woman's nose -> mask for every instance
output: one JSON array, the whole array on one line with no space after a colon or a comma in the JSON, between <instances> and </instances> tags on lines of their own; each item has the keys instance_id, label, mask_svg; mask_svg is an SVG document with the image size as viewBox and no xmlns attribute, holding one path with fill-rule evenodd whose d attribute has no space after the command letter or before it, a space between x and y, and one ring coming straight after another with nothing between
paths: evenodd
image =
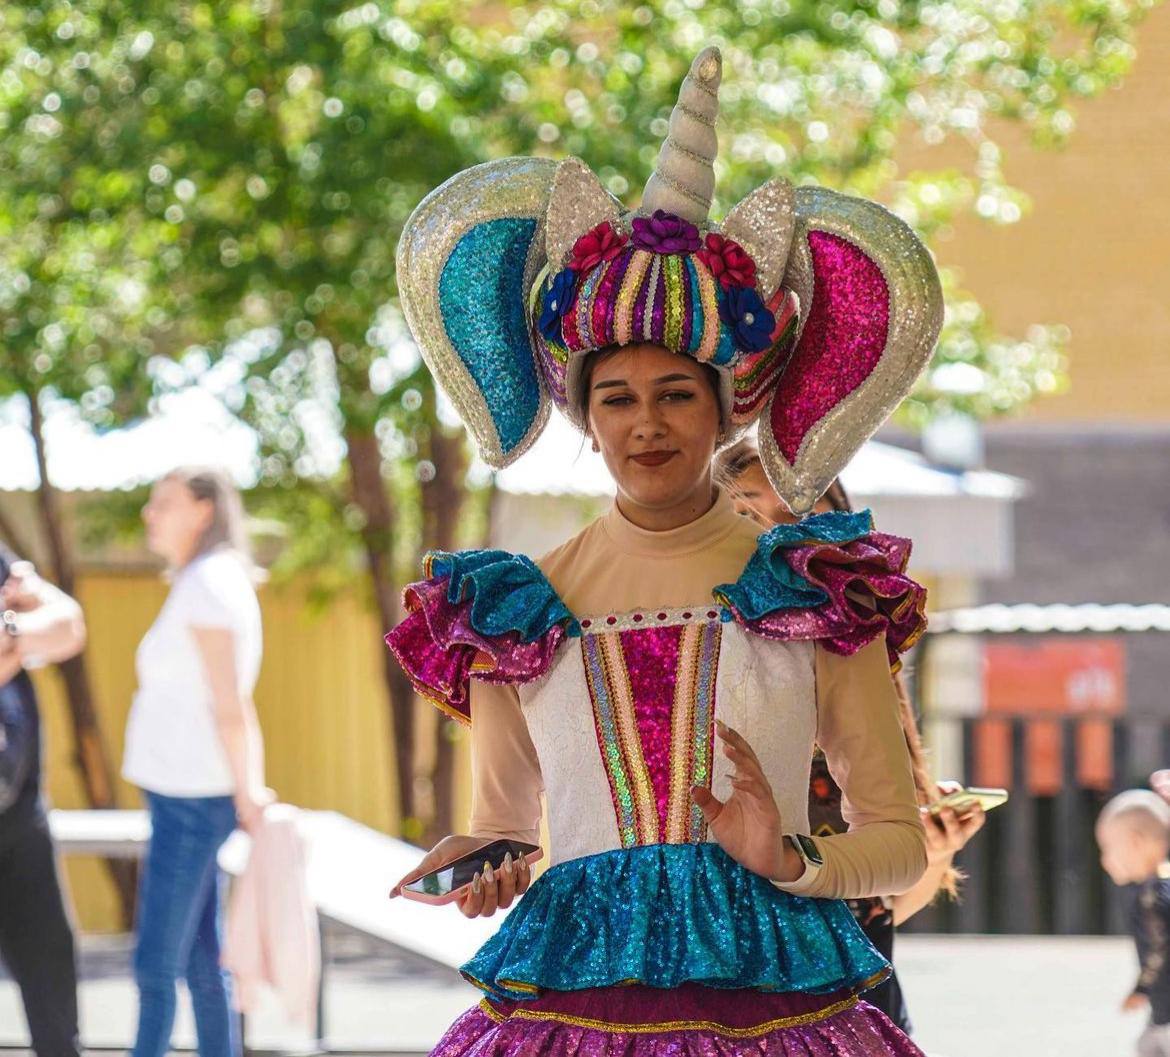
<instances>
[{"instance_id":1,"label":"woman's nose","mask_svg":"<svg viewBox=\"0 0 1170 1057\"><path fill-rule=\"evenodd\" d=\"M652 405L642 411L635 427L637 436L641 437L660 436L665 430L665 424L663 416L656 406Z\"/></svg>"}]
</instances>

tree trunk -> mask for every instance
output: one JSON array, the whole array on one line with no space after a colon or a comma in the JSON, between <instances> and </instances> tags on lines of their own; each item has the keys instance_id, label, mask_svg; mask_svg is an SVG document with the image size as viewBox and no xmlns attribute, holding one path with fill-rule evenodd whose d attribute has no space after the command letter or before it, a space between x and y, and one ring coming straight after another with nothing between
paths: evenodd
<instances>
[{"instance_id":1,"label":"tree trunk","mask_svg":"<svg viewBox=\"0 0 1170 1057\"><path fill-rule=\"evenodd\" d=\"M436 419L432 418L428 456L434 470L430 479L421 484L425 547L452 551L458 544L458 526L466 491L464 482L467 470L466 453L461 436L449 436L443 432ZM453 720L441 717L435 727L434 763L430 778L432 794L433 812L427 828L427 842L432 844L445 835L454 831L454 755Z\"/></svg>"},{"instance_id":2,"label":"tree trunk","mask_svg":"<svg viewBox=\"0 0 1170 1057\"><path fill-rule=\"evenodd\" d=\"M346 437L353 499L365 517L361 534L381 627L385 633L398 621L399 609L392 568L393 512L382 475L382 461L377 439L372 433L348 431ZM403 836L415 840L421 835L421 826L416 816L416 800L414 786L414 755L415 733L413 689L389 649L382 649L383 670L391 721L399 808Z\"/></svg>"},{"instance_id":3,"label":"tree trunk","mask_svg":"<svg viewBox=\"0 0 1170 1057\"><path fill-rule=\"evenodd\" d=\"M103 740L84 651L57 665L65 687L74 738L74 763L80 773L88 804L97 810L117 807L113 767ZM63 528L56 492L49 479L44 435L44 422L36 393L29 393L30 425L39 474L37 501L51 564L48 577L68 596L76 597L76 569L71 550ZM134 865L123 860L107 860L106 865L118 893L124 928L132 922L136 887Z\"/></svg>"},{"instance_id":4,"label":"tree trunk","mask_svg":"<svg viewBox=\"0 0 1170 1057\"><path fill-rule=\"evenodd\" d=\"M12 551L19 557L31 561L36 559L30 544L17 529L15 522L0 508L0 538L6 540Z\"/></svg>"}]
</instances>

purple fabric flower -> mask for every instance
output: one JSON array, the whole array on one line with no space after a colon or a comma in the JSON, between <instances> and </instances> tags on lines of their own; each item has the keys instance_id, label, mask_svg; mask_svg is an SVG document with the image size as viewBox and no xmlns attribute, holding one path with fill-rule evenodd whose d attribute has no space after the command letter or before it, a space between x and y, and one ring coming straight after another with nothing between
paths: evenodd
<instances>
[{"instance_id":1,"label":"purple fabric flower","mask_svg":"<svg viewBox=\"0 0 1170 1057\"><path fill-rule=\"evenodd\" d=\"M637 248L665 255L693 253L699 250L701 242L696 226L676 215L657 209L651 217L635 217L632 222L633 233L632 240Z\"/></svg>"},{"instance_id":2,"label":"purple fabric flower","mask_svg":"<svg viewBox=\"0 0 1170 1057\"><path fill-rule=\"evenodd\" d=\"M720 302L720 317L732 332L736 347L747 352L758 352L770 346L775 322L773 314L767 307L754 288L734 286L727 290Z\"/></svg>"},{"instance_id":3,"label":"purple fabric flower","mask_svg":"<svg viewBox=\"0 0 1170 1057\"><path fill-rule=\"evenodd\" d=\"M565 268L554 277L544 297L542 311L539 321L539 328L546 341L561 341L561 322L572 302L572 297L577 275L572 269Z\"/></svg>"}]
</instances>

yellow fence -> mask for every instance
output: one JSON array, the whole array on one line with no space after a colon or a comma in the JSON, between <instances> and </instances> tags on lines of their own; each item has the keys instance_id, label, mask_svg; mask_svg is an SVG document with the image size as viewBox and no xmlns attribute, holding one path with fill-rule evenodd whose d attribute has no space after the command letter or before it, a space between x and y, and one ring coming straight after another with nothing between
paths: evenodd
<instances>
[{"instance_id":1,"label":"yellow fence","mask_svg":"<svg viewBox=\"0 0 1170 1057\"><path fill-rule=\"evenodd\" d=\"M283 800L308 808L337 810L384 832L395 833L398 827L394 760L382 673L381 634L377 620L356 594L340 597L322 614L310 614L303 587L293 584L259 590L264 619L264 664L255 696L266 743L269 782ZM78 591L89 629L88 659L103 730L112 759L120 766L124 725L135 685L134 651L164 601L167 586L153 574L90 574L83 577ZM47 786L55 807L86 807L83 791L72 762L72 738L65 701L58 677L50 670L36 675L45 726ZM85 930L104 931L116 927L118 917L113 889L98 861L79 857L66 860L66 875L79 925ZM465 739L458 752L455 816L457 823L467 817L469 789ZM438 712L420 703L420 744L429 748ZM140 806L137 790L121 782L118 792L120 806Z\"/></svg>"}]
</instances>

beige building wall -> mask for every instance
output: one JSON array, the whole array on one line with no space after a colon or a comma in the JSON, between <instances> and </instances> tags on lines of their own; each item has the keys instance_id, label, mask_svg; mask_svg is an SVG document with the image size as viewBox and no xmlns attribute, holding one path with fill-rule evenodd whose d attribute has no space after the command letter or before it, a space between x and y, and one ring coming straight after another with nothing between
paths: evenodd
<instances>
[{"instance_id":1,"label":"beige building wall","mask_svg":"<svg viewBox=\"0 0 1170 1057\"><path fill-rule=\"evenodd\" d=\"M1032 197L1032 210L1017 224L1001 227L967 217L935 248L941 263L961 268L964 286L986 307L1000 332L1022 337L1032 323L1064 323L1070 327L1070 388L1066 393L1039 399L1025 411L1025 420L1037 422L1095 421L1142 423L1170 423L1170 80L1170 4L1155 8L1136 32L1137 61L1121 86L1094 100L1073 102L1077 125L1066 147L1058 150L1035 149L1017 127L997 128L1007 179ZM957 161L957 147L930 149L910 145L899 160L902 171Z\"/></svg>"}]
</instances>

